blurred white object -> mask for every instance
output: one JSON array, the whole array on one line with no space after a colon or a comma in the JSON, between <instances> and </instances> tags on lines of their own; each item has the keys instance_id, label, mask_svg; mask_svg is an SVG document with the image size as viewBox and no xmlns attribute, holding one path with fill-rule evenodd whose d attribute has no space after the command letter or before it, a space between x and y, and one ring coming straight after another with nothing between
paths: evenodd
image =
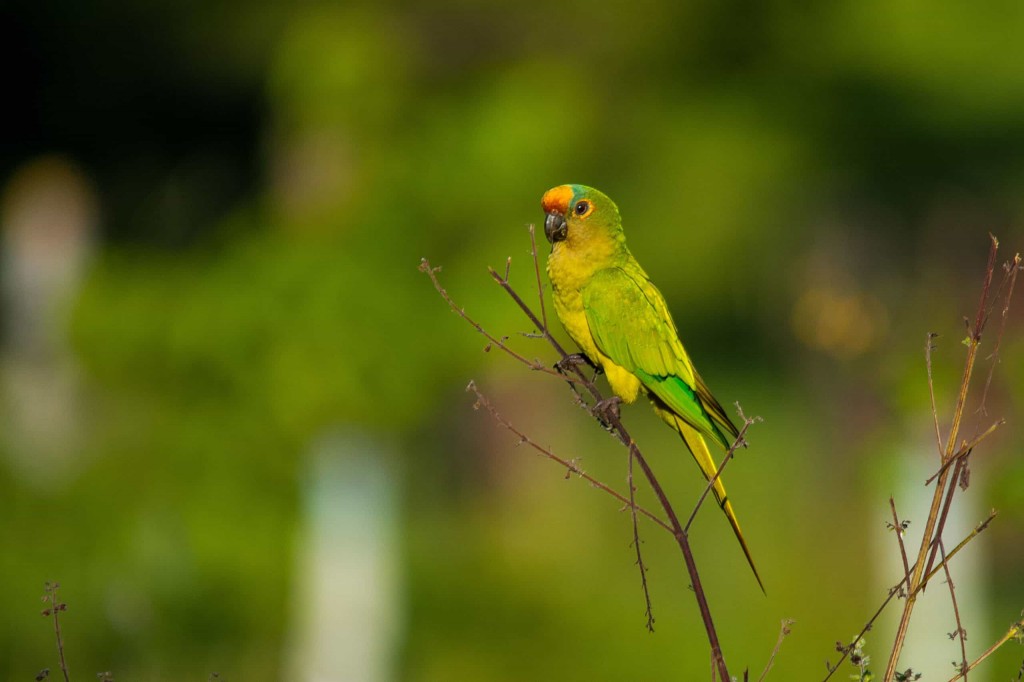
<instances>
[{"instance_id":1,"label":"blurred white object","mask_svg":"<svg viewBox=\"0 0 1024 682\"><path fill-rule=\"evenodd\" d=\"M307 479L303 482L304 504L304 527L299 535L296 576L286 679L308 682L381 682L394 679L400 626L400 561L398 543L398 482L393 470L394 459L372 440L352 434L332 434L316 443L308 460Z\"/></svg>"},{"instance_id":2,"label":"blurred white object","mask_svg":"<svg viewBox=\"0 0 1024 682\"><path fill-rule=\"evenodd\" d=\"M9 454L9 461L14 471L29 482L52 487L71 476L79 446L81 425L75 365L67 343L68 310L81 283L91 255L98 214L96 195L86 176L70 161L56 155L33 160L16 171L4 189L0 210L0 407L0 450Z\"/></svg>"},{"instance_id":3,"label":"blurred white object","mask_svg":"<svg viewBox=\"0 0 1024 682\"><path fill-rule=\"evenodd\" d=\"M957 626L945 574L939 571L917 599L897 671L911 668L925 680L952 678L956 672L951 662L961 660L960 642L955 635ZM903 538L911 570L920 548L921 534L926 524L935 484L926 487L923 482L939 469L939 459L930 414L925 431L916 430L919 439L908 453L900 455L899 483L893 494L900 521L911 520ZM948 563L962 624L968 634L966 642L968 664L990 643L989 595L985 591L985 576L989 574L987 537L982 533ZM977 480L967 491L957 490L943 533L944 548L948 554L988 513L981 500L982 486ZM877 557L876 590L879 603L905 572L895 534L876 528L871 531ZM904 599L894 599L879 626L867 634L866 652L873 655L872 670L884 670L904 603ZM888 502L878 514L884 514L887 523L892 523ZM936 554L935 566L939 566L940 554ZM923 451L920 442L929 444Z\"/></svg>"}]
</instances>

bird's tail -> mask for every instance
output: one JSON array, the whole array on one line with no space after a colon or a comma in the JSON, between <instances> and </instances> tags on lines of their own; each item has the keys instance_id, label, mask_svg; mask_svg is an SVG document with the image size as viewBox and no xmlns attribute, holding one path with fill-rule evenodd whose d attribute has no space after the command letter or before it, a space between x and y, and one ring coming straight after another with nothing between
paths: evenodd
<instances>
[{"instance_id":1,"label":"bird's tail","mask_svg":"<svg viewBox=\"0 0 1024 682\"><path fill-rule=\"evenodd\" d=\"M688 448L706 480L710 480L717 472L717 468L703 436L695 429L666 407L655 404L655 409L661 418L677 431ZM721 477L718 477L711 489L731 526L760 587L764 593L764 586L741 530L735 513L726 493Z\"/></svg>"}]
</instances>

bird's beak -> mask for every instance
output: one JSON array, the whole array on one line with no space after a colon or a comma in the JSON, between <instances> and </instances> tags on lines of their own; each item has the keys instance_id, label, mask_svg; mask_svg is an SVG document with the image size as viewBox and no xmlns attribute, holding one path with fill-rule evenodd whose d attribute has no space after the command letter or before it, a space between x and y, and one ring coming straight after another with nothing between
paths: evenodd
<instances>
[{"instance_id":1,"label":"bird's beak","mask_svg":"<svg viewBox=\"0 0 1024 682\"><path fill-rule=\"evenodd\" d=\"M567 235L567 225L564 217L558 212L553 211L546 214L545 223L545 235L548 241L553 244L557 242L565 240Z\"/></svg>"}]
</instances>

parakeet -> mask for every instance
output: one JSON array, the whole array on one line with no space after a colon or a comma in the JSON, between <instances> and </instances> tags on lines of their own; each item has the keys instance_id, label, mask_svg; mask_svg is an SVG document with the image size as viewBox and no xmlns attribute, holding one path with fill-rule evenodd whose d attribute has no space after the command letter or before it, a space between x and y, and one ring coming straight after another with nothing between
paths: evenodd
<instances>
[{"instance_id":1,"label":"parakeet","mask_svg":"<svg viewBox=\"0 0 1024 682\"><path fill-rule=\"evenodd\" d=\"M657 414L680 435L707 481L718 471L705 439L709 439L726 450L738 435L738 430L697 372L679 338L677 329L662 295L628 249L618 209L614 202L598 190L582 185L560 185L544 193L541 205L546 215L544 234L553 247L546 263L555 311L571 338L593 364L602 369L615 395L624 403L633 403L642 392L648 396ZM762 590L763 586L720 476L712 489L735 534Z\"/></svg>"}]
</instances>

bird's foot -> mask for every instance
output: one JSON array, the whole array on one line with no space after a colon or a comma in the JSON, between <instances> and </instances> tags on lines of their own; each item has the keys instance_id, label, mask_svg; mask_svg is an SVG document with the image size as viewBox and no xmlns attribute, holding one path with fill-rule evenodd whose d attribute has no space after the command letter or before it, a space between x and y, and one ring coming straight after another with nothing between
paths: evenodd
<instances>
[{"instance_id":1,"label":"bird's foot","mask_svg":"<svg viewBox=\"0 0 1024 682\"><path fill-rule=\"evenodd\" d=\"M560 372L564 373L575 367L583 366L587 366L594 370L598 373L602 372L601 368L594 364L585 354L579 353L574 353L567 356L555 363L554 368Z\"/></svg>"},{"instance_id":2,"label":"bird's foot","mask_svg":"<svg viewBox=\"0 0 1024 682\"><path fill-rule=\"evenodd\" d=\"M593 408L594 415L603 423L610 426L613 421L618 421L620 417L620 406L622 399L618 396L613 396L596 403Z\"/></svg>"}]
</instances>

